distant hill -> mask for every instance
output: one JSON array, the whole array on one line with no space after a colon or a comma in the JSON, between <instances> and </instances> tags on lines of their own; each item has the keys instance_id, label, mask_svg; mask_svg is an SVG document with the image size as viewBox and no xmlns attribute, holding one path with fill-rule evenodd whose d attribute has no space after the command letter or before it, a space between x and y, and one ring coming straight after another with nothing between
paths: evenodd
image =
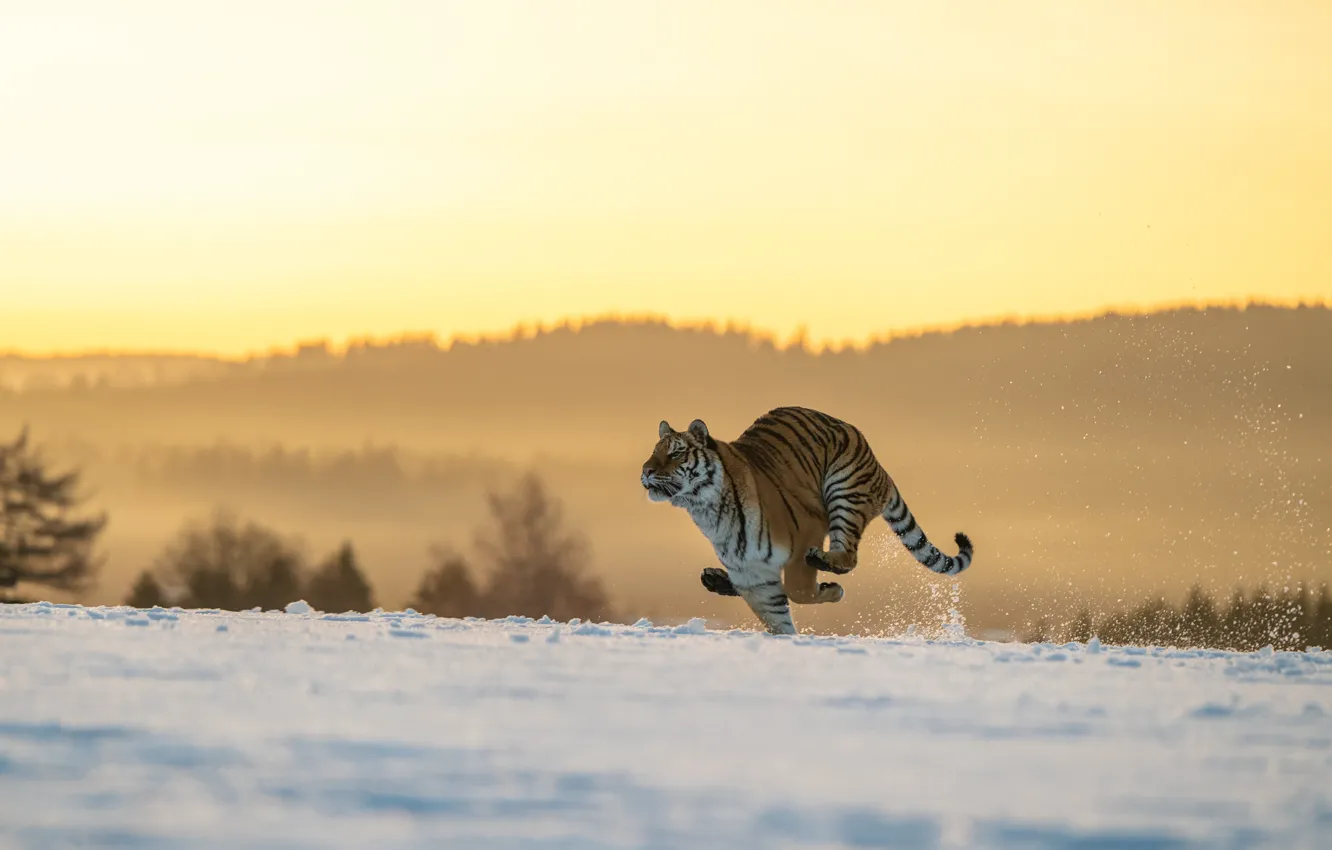
<instances>
[{"instance_id":1,"label":"distant hill","mask_svg":"<svg viewBox=\"0 0 1332 850\"><path fill-rule=\"evenodd\" d=\"M1065 323L991 325L892 340L860 349L817 354L744 333L605 321L516 339L438 346L428 340L353 347L344 355L309 346L295 354L236 363L197 358L0 358L0 432L28 423L53 452L91 462L108 508L139 536L122 540L104 585L110 593L150 551L153 531L164 539L182 513L220 499L259 507L318 540L373 527L383 540L379 576L392 594L413 582L426 541L463 533L480 508L430 519L425 493L449 491L448 504L479 504L480 481L375 490L379 508L341 513L335 529L329 521L327 490L366 491L367 483L347 474L287 488L229 480L215 467L219 444L261 456L275 447L331 456L373 444L411 469L471 457L498 470L538 463L592 538L598 567L618 594L675 610L730 610L703 597L695 576L711 555L683 514L644 503L635 478L663 417L680 427L699 416L721 437L734 436L758 414L782 403L811 405L856 423L903 488L927 531L942 543L961 528L977 540L977 566L962 581L964 610L995 623L1044 606L1156 589L1177 594L1194 579L1223 587L1236 580L1332 578L1332 312L1324 308L1248 307L1107 316ZM847 604L818 615L872 623L899 587L924 598L939 592L888 545L851 577ZM150 472L167 451L174 452L175 479ZM383 515L403 516L413 516L387 529Z\"/></svg>"}]
</instances>

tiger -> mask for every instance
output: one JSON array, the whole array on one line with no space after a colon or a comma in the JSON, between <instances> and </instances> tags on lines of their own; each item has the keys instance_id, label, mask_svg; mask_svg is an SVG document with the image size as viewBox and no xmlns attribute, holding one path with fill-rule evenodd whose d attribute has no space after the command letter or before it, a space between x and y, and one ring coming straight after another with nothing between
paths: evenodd
<instances>
[{"instance_id":1,"label":"tiger","mask_svg":"<svg viewBox=\"0 0 1332 850\"><path fill-rule=\"evenodd\" d=\"M791 406L774 408L757 419L731 443L715 439L702 419L694 419L685 431L677 432L664 419L659 424L657 444L642 467L641 483L649 500L684 508L711 543L723 568L705 567L700 576L704 589L717 595L741 598L770 634L796 635L790 604L836 603L845 597L840 583L817 581L821 572L845 576L855 568L861 536L873 516L882 516L915 559L935 573L952 576L967 570L973 559L973 543L962 531L953 537L960 553L947 556L928 540L889 474L881 466L859 428L813 408Z\"/></svg>"}]
</instances>

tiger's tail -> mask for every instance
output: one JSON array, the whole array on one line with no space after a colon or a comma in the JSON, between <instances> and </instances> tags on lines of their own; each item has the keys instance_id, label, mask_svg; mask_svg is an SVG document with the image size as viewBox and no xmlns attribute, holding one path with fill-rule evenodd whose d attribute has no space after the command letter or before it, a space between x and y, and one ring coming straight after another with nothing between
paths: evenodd
<instances>
[{"instance_id":1,"label":"tiger's tail","mask_svg":"<svg viewBox=\"0 0 1332 850\"><path fill-rule=\"evenodd\" d=\"M958 531L954 538L960 553L955 556L944 555L927 537L916 521L894 483L892 487L892 494L881 514L917 561L930 570L943 575L957 575L969 567L973 558L973 546L967 534Z\"/></svg>"}]
</instances>

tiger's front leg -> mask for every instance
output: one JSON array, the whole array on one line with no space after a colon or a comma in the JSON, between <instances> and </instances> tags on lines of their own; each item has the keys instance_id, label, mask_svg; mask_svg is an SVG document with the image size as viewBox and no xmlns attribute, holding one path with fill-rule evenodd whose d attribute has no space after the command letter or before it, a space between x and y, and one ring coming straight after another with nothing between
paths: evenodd
<instances>
[{"instance_id":1,"label":"tiger's front leg","mask_svg":"<svg viewBox=\"0 0 1332 850\"><path fill-rule=\"evenodd\" d=\"M737 593L748 605L770 634L797 635L791 612L789 600L785 592L779 575L770 579L761 580L751 584L742 577L732 573L731 580Z\"/></svg>"}]
</instances>

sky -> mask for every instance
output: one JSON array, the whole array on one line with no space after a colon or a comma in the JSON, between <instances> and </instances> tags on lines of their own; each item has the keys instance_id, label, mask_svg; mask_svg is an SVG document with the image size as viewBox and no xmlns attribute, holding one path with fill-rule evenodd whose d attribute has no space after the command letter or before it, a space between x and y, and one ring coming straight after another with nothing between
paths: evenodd
<instances>
[{"instance_id":1,"label":"sky","mask_svg":"<svg viewBox=\"0 0 1332 850\"><path fill-rule=\"evenodd\" d=\"M446 337L611 313L741 322L785 336L804 328L816 344L1010 316L1050 316L1132 306L1258 298L1332 300L1332 5L1322 0L1158 0L846 2L562 0L558 3L424 2L53 0L39 4L0 0L0 350L46 353L96 349L192 351L232 355L313 340L431 331Z\"/></svg>"}]
</instances>

